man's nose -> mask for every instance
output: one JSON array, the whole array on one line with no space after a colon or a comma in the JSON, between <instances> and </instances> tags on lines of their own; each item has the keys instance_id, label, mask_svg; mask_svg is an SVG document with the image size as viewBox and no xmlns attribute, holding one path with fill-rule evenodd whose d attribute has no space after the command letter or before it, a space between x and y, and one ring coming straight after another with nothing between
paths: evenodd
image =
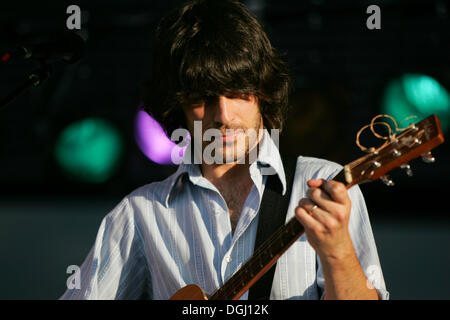
<instances>
[{"instance_id":1,"label":"man's nose","mask_svg":"<svg viewBox=\"0 0 450 320\"><path fill-rule=\"evenodd\" d=\"M215 116L214 121L222 124L227 125L232 119L232 107L231 105L232 101L226 97L224 96L219 96L218 99L215 109Z\"/></svg>"}]
</instances>

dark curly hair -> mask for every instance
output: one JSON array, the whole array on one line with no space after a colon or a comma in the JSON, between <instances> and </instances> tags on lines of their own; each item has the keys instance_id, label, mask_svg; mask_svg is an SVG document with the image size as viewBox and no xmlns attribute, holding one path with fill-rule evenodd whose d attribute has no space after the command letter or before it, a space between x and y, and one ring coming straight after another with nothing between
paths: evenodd
<instances>
[{"instance_id":1,"label":"dark curly hair","mask_svg":"<svg viewBox=\"0 0 450 320\"><path fill-rule=\"evenodd\" d=\"M152 58L152 70L149 80L144 82L142 94L143 108L161 124L168 135L178 128L186 128L185 117L181 107L184 104L197 103L205 99L217 97L221 95L234 96L253 94L257 97L264 124L267 129L277 128L282 130L288 105L288 98L290 87L290 80L285 63L271 44L261 25L240 2L229 0L194 0L174 10L161 20L157 28Z\"/></svg>"}]
</instances>

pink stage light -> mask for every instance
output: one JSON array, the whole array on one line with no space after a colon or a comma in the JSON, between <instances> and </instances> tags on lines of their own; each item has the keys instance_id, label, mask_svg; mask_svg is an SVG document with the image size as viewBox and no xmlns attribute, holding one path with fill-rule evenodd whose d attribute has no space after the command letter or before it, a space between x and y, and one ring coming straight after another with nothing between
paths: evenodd
<instances>
[{"instance_id":1,"label":"pink stage light","mask_svg":"<svg viewBox=\"0 0 450 320\"><path fill-rule=\"evenodd\" d=\"M181 147L174 143L166 134L159 123L144 111L139 109L135 119L135 139L137 144L146 157L152 161L159 164L179 164L183 156L186 146ZM174 163L172 160L172 153L174 156Z\"/></svg>"}]
</instances>

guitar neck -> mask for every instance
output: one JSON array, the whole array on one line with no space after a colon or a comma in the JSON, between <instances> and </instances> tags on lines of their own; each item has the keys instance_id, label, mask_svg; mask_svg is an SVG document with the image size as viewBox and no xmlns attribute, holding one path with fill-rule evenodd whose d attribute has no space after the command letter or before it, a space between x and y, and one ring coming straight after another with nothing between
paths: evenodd
<instances>
[{"instance_id":1,"label":"guitar neck","mask_svg":"<svg viewBox=\"0 0 450 320\"><path fill-rule=\"evenodd\" d=\"M279 228L264 242L256 250L253 255L228 281L209 298L209 300L237 300L272 267L279 258L304 232L303 227L296 217L292 217L289 222ZM342 170L332 179L346 184L344 170Z\"/></svg>"}]
</instances>

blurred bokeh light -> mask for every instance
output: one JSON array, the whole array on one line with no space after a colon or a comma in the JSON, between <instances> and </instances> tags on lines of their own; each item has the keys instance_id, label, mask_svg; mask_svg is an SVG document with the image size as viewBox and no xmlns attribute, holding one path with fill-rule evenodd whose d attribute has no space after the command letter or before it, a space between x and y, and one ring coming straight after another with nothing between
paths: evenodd
<instances>
[{"instance_id":1,"label":"blurred bokeh light","mask_svg":"<svg viewBox=\"0 0 450 320\"><path fill-rule=\"evenodd\" d=\"M182 147L178 145L169 138L159 123L146 112L140 109L137 113L135 123L135 136L136 142L143 154L152 161L159 164L178 164L182 158L186 147Z\"/></svg>"},{"instance_id":2,"label":"blurred bokeh light","mask_svg":"<svg viewBox=\"0 0 450 320\"><path fill-rule=\"evenodd\" d=\"M443 131L446 132L448 129L450 114L450 101L448 92L437 80L427 75L407 73L391 81L387 86L383 100L382 111L392 116L399 122L401 127L405 127L411 123L417 122L427 117L432 114L436 114L440 118ZM404 120L411 116L418 117Z\"/></svg>"},{"instance_id":3,"label":"blurred bokeh light","mask_svg":"<svg viewBox=\"0 0 450 320\"><path fill-rule=\"evenodd\" d=\"M112 124L105 120L100 118L88 118L73 123L66 127L59 137L56 143L54 153L58 163L66 175L78 181L90 183L101 183L109 179L118 167L123 150L123 141L120 133Z\"/></svg>"}]
</instances>

